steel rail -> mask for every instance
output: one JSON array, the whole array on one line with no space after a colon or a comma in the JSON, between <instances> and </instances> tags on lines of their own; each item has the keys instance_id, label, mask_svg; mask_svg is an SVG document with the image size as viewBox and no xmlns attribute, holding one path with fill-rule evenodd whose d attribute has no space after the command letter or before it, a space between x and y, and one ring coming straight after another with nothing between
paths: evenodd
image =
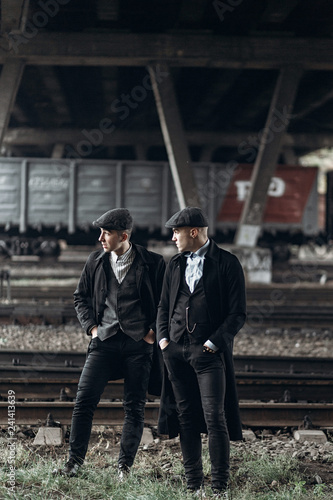
<instances>
[{"instance_id":1,"label":"steel rail","mask_svg":"<svg viewBox=\"0 0 333 500\"><path fill-rule=\"evenodd\" d=\"M296 278L296 283L273 283L259 286L248 284L246 291L248 304L252 307L268 306L270 304L276 307L284 306L288 308L293 305L307 306L312 305L330 305L333 300L333 287L320 285L315 283L300 283ZM64 274L55 273L54 269L50 269L48 275L40 274L34 270L34 274L25 274L20 276L20 280L16 275L11 281L12 299L28 300L32 298L45 300L56 299L73 300L73 295L76 285L74 280L79 279L81 270L75 274L72 270L64 271Z\"/></svg>"},{"instance_id":2,"label":"steel rail","mask_svg":"<svg viewBox=\"0 0 333 500\"><path fill-rule=\"evenodd\" d=\"M271 403L240 403L240 409L241 419L244 426L252 427L301 427L306 418L310 420L315 428L331 428L333 420L333 404ZM58 422L62 425L70 425L74 403L70 402L19 402L15 403L15 410L13 414L9 412L9 406L7 402L0 402L0 425L8 425L9 418L15 418L15 425L30 424L45 424L47 418L50 413L54 421ZM122 402L101 402L97 407L94 417L94 425L122 425L124 416ZM147 402L145 412L145 424L156 425L159 411L159 402Z\"/></svg>"},{"instance_id":3,"label":"steel rail","mask_svg":"<svg viewBox=\"0 0 333 500\"><path fill-rule=\"evenodd\" d=\"M235 356L235 367L238 395L240 400L278 401L285 402L305 401L312 402L331 402L333 398L332 390L333 382L333 358L299 358L295 357L285 358L277 356L244 356ZM79 378L85 358L85 354L76 352L62 352L40 351L42 352L0 350L0 396L5 399L8 388L13 389L20 399L74 399ZM122 381L112 381L106 386L103 397L109 400L122 399L123 390Z\"/></svg>"},{"instance_id":4,"label":"steel rail","mask_svg":"<svg viewBox=\"0 0 333 500\"><path fill-rule=\"evenodd\" d=\"M236 377L238 396L240 400L278 401L285 402L299 401L318 402L333 402L332 388L333 384L333 375L311 374L295 374L284 376L272 373L236 373ZM19 399L73 399L76 393L80 369L67 369L63 372L24 370L19 367L10 367L9 374L14 376L0 377L0 396L5 399L8 389L13 390ZM123 399L123 381L117 380L108 382L103 394L103 399ZM16 368L20 369L15 373L14 372ZM56 376L59 372L61 378ZM69 370L72 372L70 377Z\"/></svg>"},{"instance_id":5,"label":"steel rail","mask_svg":"<svg viewBox=\"0 0 333 500\"><path fill-rule=\"evenodd\" d=\"M279 326L317 328L331 328L333 321L333 310L331 304L322 305L305 303L302 305L290 303L281 305L267 304L260 303L254 304L249 303L246 325L251 329L270 328ZM76 315L72 301L64 301L60 299L52 301L45 300L46 291L44 291L43 301L15 301L1 304L0 315L0 319L5 322L15 322L21 324L33 323L40 324L63 324L70 322L77 321Z\"/></svg>"},{"instance_id":6,"label":"steel rail","mask_svg":"<svg viewBox=\"0 0 333 500\"><path fill-rule=\"evenodd\" d=\"M28 379L22 378L16 378L0 379L0 398L7 399L8 390L14 391L17 400L27 400L31 399L44 401L47 400L74 400L76 394L79 376L76 378L58 380L41 378L32 378ZM117 399L121 400L123 397L123 380L109 381L101 397L105 400L113 400Z\"/></svg>"},{"instance_id":7,"label":"steel rail","mask_svg":"<svg viewBox=\"0 0 333 500\"><path fill-rule=\"evenodd\" d=\"M304 373L313 374L317 373L324 374L333 374L333 357L328 357L282 356L238 355L234 355L234 364L236 372L254 373L256 372L289 374ZM10 365L20 367L24 370L26 366L40 367L41 369L49 367L70 368L82 368L86 357L86 352L70 351L38 351L18 350L0 349L0 369L4 369Z\"/></svg>"}]
</instances>

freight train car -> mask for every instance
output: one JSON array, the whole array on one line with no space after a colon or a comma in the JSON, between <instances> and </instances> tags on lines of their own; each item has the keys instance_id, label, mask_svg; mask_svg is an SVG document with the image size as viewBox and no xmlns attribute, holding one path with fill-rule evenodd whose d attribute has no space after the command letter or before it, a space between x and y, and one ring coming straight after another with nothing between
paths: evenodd
<instances>
[{"instance_id":1,"label":"freight train car","mask_svg":"<svg viewBox=\"0 0 333 500\"><path fill-rule=\"evenodd\" d=\"M133 215L135 223L135 234L137 238L169 238L169 232L164 227L165 222L179 207L169 166L167 162L114 161L106 160L69 160L2 158L0 164L0 251L11 254L26 253L39 254L57 252L57 239L64 239L74 244L95 242L98 235L91 223L109 208L126 206ZM271 182L263 226L262 242L271 235L287 238L289 242L294 236L315 237L318 233L317 169L294 166L283 166L279 165ZM228 164L196 163L192 165L201 203L209 218L210 232L218 241L231 241L237 225L250 184L252 165L229 162Z\"/></svg>"}]
</instances>

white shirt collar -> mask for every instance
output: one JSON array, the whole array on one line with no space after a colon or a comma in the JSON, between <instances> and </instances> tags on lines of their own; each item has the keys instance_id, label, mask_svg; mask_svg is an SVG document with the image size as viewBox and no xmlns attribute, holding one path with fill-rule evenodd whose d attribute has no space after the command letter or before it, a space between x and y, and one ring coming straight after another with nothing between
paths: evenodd
<instances>
[{"instance_id":1,"label":"white shirt collar","mask_svg":"<svg viewBox=\"0 0 333 500\"><path fill-rule=\"evenodd\" d=\"M202 258L203 260L208 250L209 244L210 244L210 240L208 239L206 243L195 252L189 252L184 255L187 257L188 257L193 254L193 256L196 256Z\"/></svg>"}]
</instances>

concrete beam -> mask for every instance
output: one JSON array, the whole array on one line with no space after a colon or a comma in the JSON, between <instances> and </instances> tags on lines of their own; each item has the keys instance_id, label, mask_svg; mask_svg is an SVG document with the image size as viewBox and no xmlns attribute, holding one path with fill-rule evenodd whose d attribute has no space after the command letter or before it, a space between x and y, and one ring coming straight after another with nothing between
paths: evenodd
<instances>
[{"instance_id":1,"label":"concrete beam","mask_svg":"<svg viewBox=\"0 0 333 500\"><path fill-rule=\"evenodd\" d=\"M51 157L55 159L59 159L63 158L65 149L65 144L60 143L56 143L58 144L55 144L52 150Z\"/></svg>"},{"instance_id":2,"label":"concrete beam","mask_svg":"<svg viewBox=\"0 0 333 500\"><path fill-rule=\"evenodd\" d=\"M89 139L89 130L69 128L44 129L29 127L8 128L4 138L4 144L12 146L51 145L57 143L66 143L75 145L81 141ZM238 148L239 153L244 155L244 162L248 162L253 153L253 143L251 139L258 136L258 131L248 131L235 133L210 131L189 130L184 131L187 143L191 145L199 145L212 151L214 148L223 147ZM164 144L162 132L157 129L117 129L111 134L104 134L103 141L103 146L116 146L142 145L146 147ZM299 149L311 151L327 147L333 147L333 133L300 133L290 134L286 133L282 139L282 147L288 149Z\"/></svg>"},{"instance_id":3,"label":"concrete beam","mask_svg":"<svg viewBox=\"0 0 333 500\"><path fill-rule=\"evenodd\" d=\"M317 38L264 36L218 36L214 34L194 34L190 33L174 34L99 33L46 33L33 24L33 18L29 25L29 32L23 31L22 35L14 34L9 38L5 36L0 37L0 63L3 63L8 56L25 58L27 64L39 65L118 66L144 66L151 65L153 61L162 61L170 66L186 67L279 69L296 63L306 69L333 70L333 38Z\"/></svg>"},{"instance_id":4,"label":"concrete beam","mask_svg":"<svg viewBox=\"0 0 333 500\"><path fill-rule=\"evenodd\" d=\"M178 200L180 209L190 206L200 206L200 201L198 195L193 173L191 166L191 160L183 127L170 71L167 65L160 63L159 66L160 70L157 76L154 67L150 66L148 68L151 79L162 132Z\"/></svg>"},{"instance_id":5,"label":"concrete beam","mask_svg":"<svg viewBox=\"0 0 333 500\"><path fill-rule=\"evenodd\" d=\"M251 179L251 186L246 200L244 204L243 210L240 221L235 237L235 244L239 246L251 247L255 247L260 234L266 203L268 188L275 170L282 143L283 137L288 127L295 97L302 72L299 68L292 67L281 70L277 82L265 126L260 135L260 144Z\"/></svg>"},{"instance_id":6,"label":"concrete beam","mask_svg":"<svg viewBox=\"0 0 333 500\"><path fill-rule=\"evenodd\" d=\"M29 0L1 0L1 33L8 37L10 33L19 33L20 31L25 29L25 23L29 5Z\"/></svg>"},{"instance_id":7,"label":"concrete beam","mask_svg":"<svg viewBox=\"0 0 333 500\"><path fill-rule=\"evenodd\" d=\"M1 148L3 140L9 121L21 80L24 68L24 61L18 59L16 60L8 60L3 66L0 77L0 148Z\"/></svg>"}]
</instances>

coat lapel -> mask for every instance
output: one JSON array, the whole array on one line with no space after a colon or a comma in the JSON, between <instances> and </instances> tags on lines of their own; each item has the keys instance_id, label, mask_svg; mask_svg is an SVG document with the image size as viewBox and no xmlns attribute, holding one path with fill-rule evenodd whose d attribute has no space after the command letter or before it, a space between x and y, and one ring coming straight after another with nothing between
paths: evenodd
<instances>
[{"instance_id":1,"label":"coat lapel","mask_svg":"<svg viewBox=\"0 0 333 500\"><path fill-rule=\"evenodd\" d=\"M179 254L178 258L175 263L175 267L174 271L172 275L171 289L170 311L173 311L175 307L176 300L177 298L180 285L182 272L182 269L185 268L184 257L180 255Z\"/></svg>"},{"instance_id":2,"label":"coat lapel","mask_svg":"<svg viewBox=\"0 0 333 500\"><path fill-rule=\"evenodd\" d=\"M221 300L220 302L220 292L221 282L220 284L221 277L218 271L218 254L216 245L211 239L211 242L205 259L203 273L203 282L210 319L212 324L215 324L217 320L218 312L220 309Z\"/></svg>"}]
</instances>

